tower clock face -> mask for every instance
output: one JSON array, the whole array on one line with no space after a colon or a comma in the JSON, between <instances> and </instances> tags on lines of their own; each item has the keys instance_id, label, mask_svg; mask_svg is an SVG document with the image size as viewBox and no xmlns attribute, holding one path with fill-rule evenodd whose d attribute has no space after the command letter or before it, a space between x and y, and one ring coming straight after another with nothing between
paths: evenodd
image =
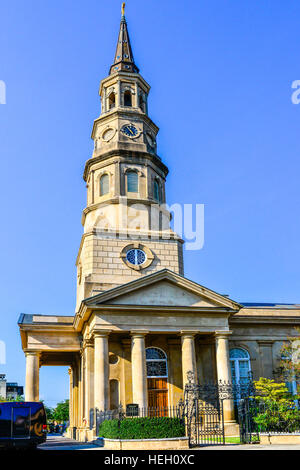
<instances>
[{"instance_id":1,"label":"tower clock face","mask_svg":"<svg viewBox=\"0 0 300 470\"><path fill-rule=\"evenodd\" d=\"M115 134L116 130L112 128L109 128L105 130L102 135L102 139L107 142L113 138Z\"/></svg>"},{"instance_id":2,"label":"tower clock face","mask_svg":"<svg viewBox=\"0 0 300 470\"><path fill-rule=\"evenodd\" d=\"M125 125L121 128L121 132L128 137L133 138L138 136L139 132L137 128L132 124L128 124L126 125Z\"/></svg>"}]
</instances>

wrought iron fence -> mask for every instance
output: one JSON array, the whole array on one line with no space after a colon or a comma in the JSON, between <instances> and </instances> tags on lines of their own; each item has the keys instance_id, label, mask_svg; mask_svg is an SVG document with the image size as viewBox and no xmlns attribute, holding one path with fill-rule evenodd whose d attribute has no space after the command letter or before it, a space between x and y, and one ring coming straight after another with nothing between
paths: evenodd
<instances>
[{"instance_id":1,"label":"wrought iron fence","mask_svg":"<svg viewBox=\"0 0 300 470\"><path fill-rule=\"evenodd\" d=\"M121 404L116 410L97 411L96 415L96 419L97 435L99 430L99 427L103 421L116 419L120 421L126 418L162 418L166 417L171 418L177 418L181 420L184 425L185 413L185 409L182 399L177 406L159 407L149 407L143 408L136 405L130 405L126 407L125 411Z\"/></svg>"},{"instance_id":2,"label":"wrought iron fence","mask_svg":"<svg viewBox=\"0 0 300 470\"><path fill-rule=\"evenodd\" d=\"M261 401L258 397L254 398L246 398L239 403L239 418L241 441L247 443L259 440L259 433L286 434L300 434L300 411L297 405L285 406L279 403L274 403L272 404Z\"/></svg>"},{"instance_id":3,"label":"wrought iron fence","mask_svg":"<svg viewBox=\"0 0 300 470\"><path fill-rule=\"evenodd\" d=\"M244 398L255 395L255 391L252 376L249 372L249 377L243 382L230 382L220 380L216 382L195 382L194 375L192 372L188 372L188 381L185 387L185 399L188 399L193 396L208 403L221 400L232 399L237 402Z\"/></svg>"}]
</instances>

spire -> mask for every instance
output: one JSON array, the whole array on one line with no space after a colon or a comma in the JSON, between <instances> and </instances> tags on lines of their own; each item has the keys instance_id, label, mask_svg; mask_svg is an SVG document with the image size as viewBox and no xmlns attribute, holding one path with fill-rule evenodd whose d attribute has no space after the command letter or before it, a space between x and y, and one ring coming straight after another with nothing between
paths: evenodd
<instances>
[{"instance_id":1,"label":"spire","mask_svg":"<svg viewBox=\"0 0 300 470\"><path fill-rule=\"evenodd\" d=\"M110 75L118 71L122 71L134 73L139 73L139 68L135 65L131 45L127 25L125 17L125 3L122 4L122 15L121 19L119 36L113 65L110 68Z\"/></svg>"}]
</instances>

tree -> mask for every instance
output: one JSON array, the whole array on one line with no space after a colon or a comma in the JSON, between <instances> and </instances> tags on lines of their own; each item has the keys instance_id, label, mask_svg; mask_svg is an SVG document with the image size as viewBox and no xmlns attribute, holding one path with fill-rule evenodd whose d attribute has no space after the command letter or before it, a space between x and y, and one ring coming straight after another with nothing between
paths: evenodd
<instances>
[{"instance_id":1,"label":"tree","mask_svg":"<svg viewBox=\"0 0 300 470\"><path fill-rule=\"evenodd\" d=\"M8 397L6 398L0 396L0 402L20 402L24 401L24 397L22 396L18 396L15 398Z\"/></svg>"},{"instance_id":2,"label":"tree","mask_svg":"<svg viewBox=\"0 0 300 470\"><path fill-rule=\"evenodd\" d=\"M69 400L67 399L62 402L58 403L53 413L53 419L58 422L64 422L69 420Z\"/></svg>"},{"instance_id":3,"label":"tree","mask_svg":"<svg viewBox=\"0 0 300 470\"><path fill-rule=\"evenodd\" d=\"M254 416L254 422L259 425L260 431L288 432L292 432L299 429L300 423L300 411L295 405L295 397L289 392L285 383L277 383L273 380L264 378L260 378L259 381L254 382L256 393L255 400L256 416Z\"/></svg>"},{"instance_id":4,"label":"tree","mask_svg":"<svg viewBox=\"0 0 300 470\"><path fill-rule=\"evenodd\" d=\"M291 396L285 383L278 383L271 379L264 378L260 378L259 380L254 382L254 385L256 393L256 397L270 407L276 406L280 404L289 403L293 401Z\"/></svg>"},{"instance_id":5,"label":"tree","mask_svg":"<svg viewBox=\"0 0 300 470\"><path fill-rule=\"evenodd\" d=\"M46 413L47 418L47 422L53 421L54 419L54 409L50 407L48 407L45 405L44 405Z\"/></svg>"}]
</instances>

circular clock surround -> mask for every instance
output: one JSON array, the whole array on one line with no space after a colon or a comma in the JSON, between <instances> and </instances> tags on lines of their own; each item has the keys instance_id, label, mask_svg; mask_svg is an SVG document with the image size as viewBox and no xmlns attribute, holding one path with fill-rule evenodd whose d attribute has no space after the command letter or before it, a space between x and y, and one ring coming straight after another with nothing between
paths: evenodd
<instances>
[{"instance_id":1,"label":"circular clock surround","mask_svg":"<svg viewBox=\"0 0 300 470\"><path fill-rule=\"evenodd\" d=\"M135 270L139 270L144 269L151 265L154 259L154 255L150 249L146 246L139 243L134 243L125 246L122 250L120 256L124 263L130 268Z\"/></svg>"},{"instance_id":2,"label":"circular clock surround","mask_svg":"<svg viewBox=\"0 0 300 470\"><path fill-rule=\"evenodd\" d=\"M114 137L116 133L116 129L110 127L106 129L105 129L102 134L102 140L106 142L108 142Z\"/></svg>"},{"instance_id":3,"label":"circular clock surround","mask_svg":"<svg viewBox=\"0 0 300 470\"><path fill-rule=\"evenodd\" d=\"M134 139L139 137L141 133L141 131L140 129L136 127L136 125L132 123L130 123L123 125L121 128L121 133L122 133L127 137L131 139Z\"/></svg>"}]
</instances>

